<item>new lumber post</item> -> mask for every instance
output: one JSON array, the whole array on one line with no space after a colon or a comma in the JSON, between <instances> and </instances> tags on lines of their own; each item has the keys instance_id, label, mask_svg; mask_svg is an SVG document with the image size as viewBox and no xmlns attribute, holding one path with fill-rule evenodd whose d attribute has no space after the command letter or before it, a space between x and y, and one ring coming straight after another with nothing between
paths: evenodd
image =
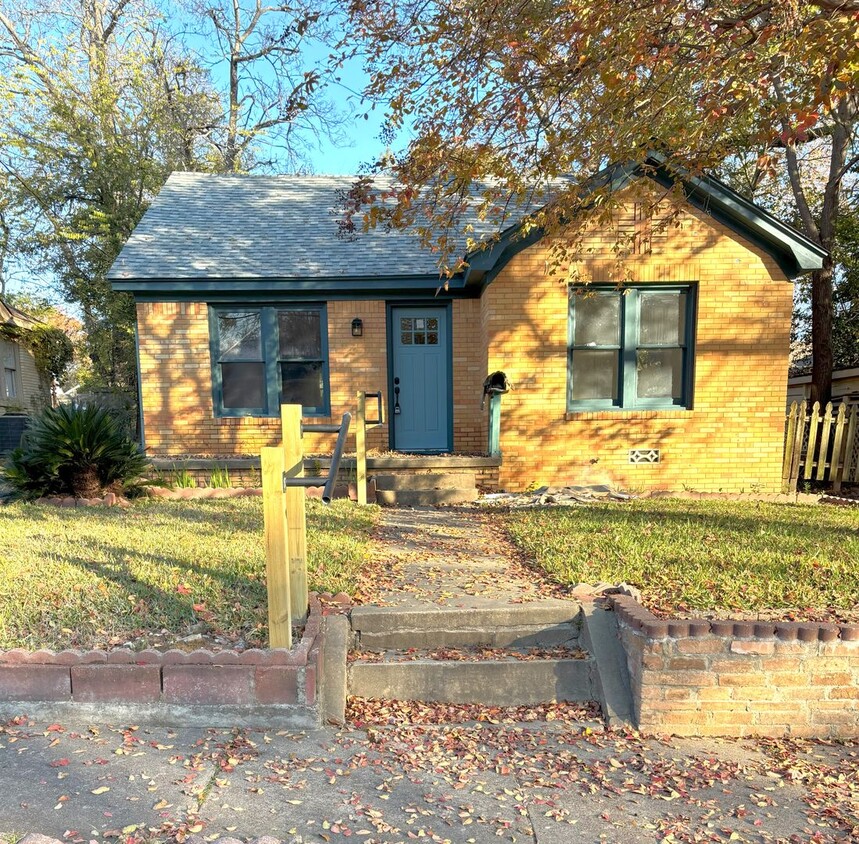
<instances>
[{"instance_id":1,"label":"new lumber post","mask_svg":"<svg viewBox=\"0 0 859 844\"><path fill-rule=\"evenodd\" d=\"M284 492L286 515L288 563L291 613L294 618L303 619L308 610L306 517L306 497L304 487L287 487ZM282 449L285 478L304 477L303 465L302 430L301 420L302 408L300 404L281 405Z\"/></svg>"},{"instance_id":2,"label":"new lumber post","mask_svg":"<svg viewBox=\"0 0 859 844\"><path fill-rule=\"evenodd\" d=\"M261 467L263 498L264 531L268 601L269 645L274 648L292 648L292 620L287 543L287 530L283 482L284 464L284 451L278 447L264 447L261 452Z\"/></svg>"},{"instance_id":3,"label":"new lumber post","mask_svg":"<svg viewBox=\"0 0 859 844\"><path fill-rule=\"evenodd\" d=\"M366 443L366 397L363 391L357 391L356 432L356 470L357 504L362 505L367 505L367 466Z\"/></svg>"}]
</instances>

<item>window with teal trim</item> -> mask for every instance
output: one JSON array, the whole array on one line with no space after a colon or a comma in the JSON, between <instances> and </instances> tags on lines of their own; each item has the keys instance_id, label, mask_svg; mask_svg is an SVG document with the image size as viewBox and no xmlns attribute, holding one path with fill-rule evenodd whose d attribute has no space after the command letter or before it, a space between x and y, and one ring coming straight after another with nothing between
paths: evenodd
<instances>
[{"instance_id":1,"label":"window with teal trim","mask_svg":"<svg viewBox=\"0 0 859 844\"><path fill-rule=\"evenodd\" d=\"M694 323L694 288L690 285L653 285L627 286L622 289L593 287L571 289L569 303L568 380L567 410L630 409L691 407Z\"/></svg>"},{"instance_id":2,"label":"window with teal trim","mask_svg":"<svg viewBox=\"0 0 859 844\"><path fill-rule=\"evenodd\" d=\"M210 307L210 329L214 407L218 416L278 416L281 403L301 404L306 416L327 416L330 412L326 311L323 304L251 308L227 307Z\"/></svg>"}]
</instances>

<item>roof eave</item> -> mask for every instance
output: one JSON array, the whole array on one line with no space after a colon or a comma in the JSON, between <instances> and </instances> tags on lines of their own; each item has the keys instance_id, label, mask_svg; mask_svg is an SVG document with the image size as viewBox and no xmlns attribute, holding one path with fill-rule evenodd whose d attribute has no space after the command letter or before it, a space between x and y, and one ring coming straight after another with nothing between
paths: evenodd
<instances>
[{"instance_id":1,"label":"roof eave","mask_svg":"<svg viewBox=\"0 0 859 844\"><path fill-rule=\"evenodd\" d=\"M205 300L242 299L249 296L257 298L274 297L291 297L311 299L377 298L411 296L456 295L466 289L465 275L461 273L447 280L435 275L343 278L243 277L229 277L143 278L108 276L114 291L133 293L136 297L150 300L178 295L184 298L196 295Z\"/></svg>"}]
</instances>

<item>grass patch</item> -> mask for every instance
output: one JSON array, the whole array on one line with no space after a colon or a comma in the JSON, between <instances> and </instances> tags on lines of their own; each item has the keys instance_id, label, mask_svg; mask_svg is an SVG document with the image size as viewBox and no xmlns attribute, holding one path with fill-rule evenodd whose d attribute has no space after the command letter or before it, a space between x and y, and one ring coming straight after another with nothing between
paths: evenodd
<instances>
[{"instance_id":1,"label":"grass patch","mask_svg":"<svg viewBox=\"0 0 859 844\"><path fill-rule=\"evenodd\" d=\"M205 621L213 634L252 645L267 642L267 609L261 497L185 501L141 500L125 511L115 508L64 508L19 504L0 506L0 648L58 648L115 645L162 630L181 635ZM329 507L307 500L309 588L321 591L352 591L369 555L370 534L379 513L375 508L358 508L345 501L336 501Z\"/></svg>"},{"instance_id":2,"label":"grass patch","mask_svg":"<svg viewBox=\"0 0 859 844\"><path fill-rule=\"evenodd\" d=\"M626 582L641 588L645 603L656 611L725 610L735 612L790 609L851 612L859 608L859 508L787 505L751 502L660 500L576 507L514 511L507 519L512 538L554 579L564 584L608 582Z\"/></svg>"}]
</instances>

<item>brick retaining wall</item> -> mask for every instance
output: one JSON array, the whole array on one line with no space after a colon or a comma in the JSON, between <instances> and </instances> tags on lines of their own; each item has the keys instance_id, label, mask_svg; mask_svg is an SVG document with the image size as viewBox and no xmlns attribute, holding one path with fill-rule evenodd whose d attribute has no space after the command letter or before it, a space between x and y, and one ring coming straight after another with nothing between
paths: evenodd
<instances>
[{"instance_id":1,"label":"brick retaining wall","mask_svg":"<svg viewBox=\"0 0 859 844\"><path fill-rule=\"evenodd\" d=\"M699 619L669 620L657 618L629 596L613 597L620 638L626 651L636 720L640 729L684 735L750 735L846 738L859 736L859 624L740 621Z\"/></svg>"},{"instance_id":2,"label":"brick retaining wall","mask_svg":"<svg viewBox=\"0 0 859 844\"><path fill-rule=\"evenodd\" d=\"M186 722L184 707L196 707L200 716L216 717L222 710L227 721L238 718L247 723L256 719L266 726L276 721L283 725L303 726L320 723L317 688L322 669L320 633L321 613L318 598L311 596L310 611L301 640L291 650L275 649L168 651L97 650L31 651L16 649L0 652L0 711L5 713L35 709L51 711L52 706L66 714L89 714L94 704L115 712L141 710L158 720Z\"/></svg>"}]
</instances>

